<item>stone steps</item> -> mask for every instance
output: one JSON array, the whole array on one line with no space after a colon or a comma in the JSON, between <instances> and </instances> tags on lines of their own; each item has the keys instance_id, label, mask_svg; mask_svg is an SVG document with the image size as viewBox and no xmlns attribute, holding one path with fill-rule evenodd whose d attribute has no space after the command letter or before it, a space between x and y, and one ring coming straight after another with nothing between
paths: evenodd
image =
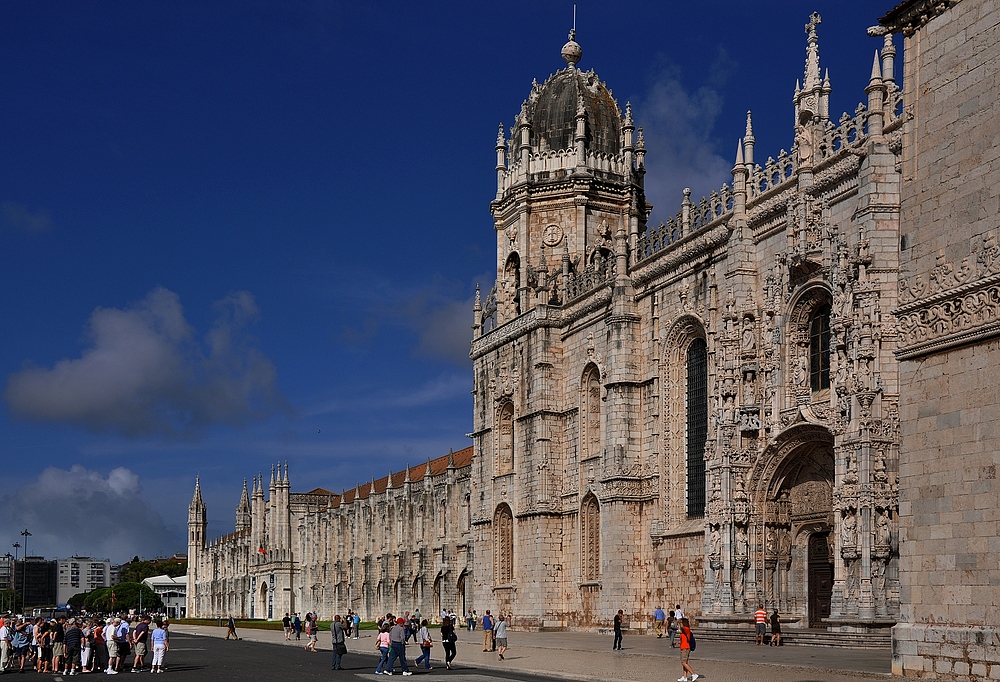
<instances>
[{"instance_id":1,"label":"stone steps","mask_svg":"<svg viewBox=\"0 0 1000 682\"><path fill-rule=\"evenodd\" d=\"M891 650L891 635L888 629L884 632L836 632L823 629L796 629L785 627L782 633L783 644L798 646L816 646L887 650ZM696 638L703 641L740 642L752 644L755 640L754 628L745 626L741 627L728 626L715 628L703 627L695 630ZM765 642L770 642L770 632L765 637Z\"/></svg>"}]
</instances>

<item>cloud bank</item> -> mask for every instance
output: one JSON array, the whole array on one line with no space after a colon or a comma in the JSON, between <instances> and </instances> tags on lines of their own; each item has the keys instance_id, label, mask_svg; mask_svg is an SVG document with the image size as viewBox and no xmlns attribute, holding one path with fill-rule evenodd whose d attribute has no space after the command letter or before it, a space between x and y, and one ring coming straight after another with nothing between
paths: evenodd
<instances>
[{"instance_id":1,"label":"cloud bank","mask_svg":"<svg viewBox=\"0 0 1000 682\"><path fill-rule=\"evenodd\" d=\"M68 470L51 467L45 469L36 480L21 487L0 499L0 516L9 530L14 533L29 529L28 548L30 555L65 558L74 554L108 558L115 562L126 560L135 555L151 557L160 554L183 550L184 533L178 528L171 526L143 499L139 476L127 468L115 468L106 476L75 464Z\"/></svg>"},{"instance_id":2,"label":"cloud bank","mask_svg":"<svg viewBox=\"0 0 1000 682\"><path fill-rule=\"evenodd\" d=\"M160 286L149 293L144 300L126 309L98 308L91 314L86 334L90 343L79 358L59 360L52 368L30 367L9 376L4 397L14 415L34 421L68 424L96 432L116 432L131 438L156 434L195 437L213 425L240 426L266 418L277 411L287 410L287 404L278 389L274 365L256 348L246 329L260 314L250 293L234 293L216 304L217 320L201 342L185 319L178 295Z\"/></svg>"}]
</instances>

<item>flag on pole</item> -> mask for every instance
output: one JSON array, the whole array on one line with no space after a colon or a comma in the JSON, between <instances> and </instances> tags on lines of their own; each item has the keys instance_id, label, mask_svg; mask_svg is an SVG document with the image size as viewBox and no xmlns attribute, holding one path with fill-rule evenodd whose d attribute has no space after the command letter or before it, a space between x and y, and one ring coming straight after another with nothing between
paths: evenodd
<instances>
[{"instance_id":1,"label":"flag on pole","mask_svg":"<svg viewBox=\"0 0 1000 682\"><path fill-rule=\"evenodd\" d=\"M267 553L263 547L261 547L263 546L259 547L258 552L260 554L266 554Z\"/></svg>"}]
</instances>

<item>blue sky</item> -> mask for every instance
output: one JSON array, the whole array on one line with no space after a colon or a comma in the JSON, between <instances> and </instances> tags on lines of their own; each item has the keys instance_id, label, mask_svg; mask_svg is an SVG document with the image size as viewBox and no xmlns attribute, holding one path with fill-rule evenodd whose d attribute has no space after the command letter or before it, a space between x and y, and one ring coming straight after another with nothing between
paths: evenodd
<instances>
[{"instance_id":1,"label":"blue sky","mask_svg":"<svg viewBox=\"0 0 1000 682\"><path fill-rule=\"evenodd\" d=\"M492 287L495 240L488 206L495 193L496 123L510 124L532 84L564 66L559 54L572 20L571 2L106 2L66 3L26 0L0 4L0 383L0 508L8 546L28 527L32 555L95 554L117 559L183 550L186 507L200 471L212 536L231 531L242 479L289 459L293 489L340 489L467 446L472 419L471 364L467 357L474 286ZM656 220L676 212L685 185L699 197L726 182L748 109L753 109L758 161L791 145L793 82L803 74L807 15L818 9L821 65L831 71L833 117L862 101L877 40L864 33L892 3L578 2L577 25L584 69L594 68L623 105L629 99L647 140L647 185ZM124 520L115 533L100 526L109 513Z\"/></svg>"}]
</instances>

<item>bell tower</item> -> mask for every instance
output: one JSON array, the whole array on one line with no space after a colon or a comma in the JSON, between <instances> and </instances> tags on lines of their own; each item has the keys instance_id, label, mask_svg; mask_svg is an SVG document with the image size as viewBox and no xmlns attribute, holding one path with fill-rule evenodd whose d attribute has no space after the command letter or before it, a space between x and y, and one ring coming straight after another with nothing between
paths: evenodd
<instances>
[{"instance_id":1,"label":"bell tower","mask_svg":"<svg viewBox=\"0 0 1000 682\"><path fill-rule=\"evenodd\" d=\"M197 601L197 591L199 578L199 567L202 552L206 545L207 523L207 509L203 501L200 488L200 477L196 477L196 482L193 497L188 509L188 562L187 577L188 583L186 608L189 615L198 614Z\"/></svg>"},{"instance_id":2,"label":"bell tower","mask_svg":"<svg viewBox=\"0 0 1000 682\"><path fill-rule=\"evenodd\" d=\"M567 65L540 84L534 82L528 98L524 101L507 138L501 123L497 140L497 195L491 206L497 238L497 280L496 301L499 325L515 318L538 304L560 304L573 294L568 292L570 276L591 269L611 278L616 266L616 236L622 232L633 250L652 207L646 202L643 186L645 148L641 128L636 130L629 103L623 112L609 89L593 70L583 72L578 65L583 55L574 30L560 52Z\"/></svg>"}]
</instances>

